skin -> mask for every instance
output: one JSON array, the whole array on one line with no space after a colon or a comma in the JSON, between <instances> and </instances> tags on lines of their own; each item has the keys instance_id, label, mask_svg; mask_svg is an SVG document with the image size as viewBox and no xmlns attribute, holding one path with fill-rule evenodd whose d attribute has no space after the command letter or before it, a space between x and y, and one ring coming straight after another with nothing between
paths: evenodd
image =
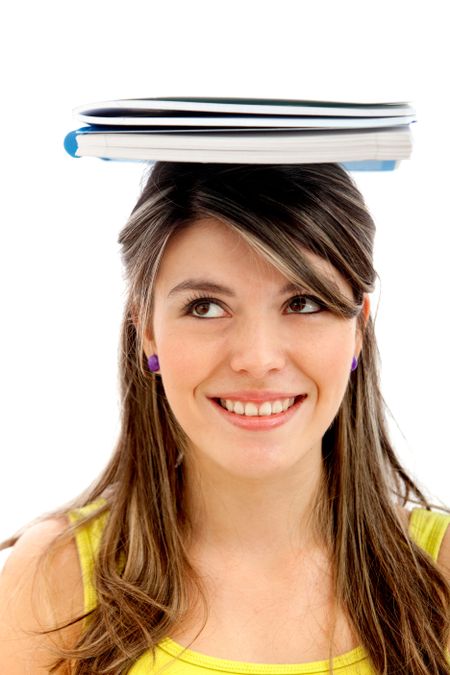
<instances>
[{"instance_id":1,"label":"skin","mask_svg":"<svg viewBox=\"0 0 450 675\"><path fill-rule=\"evenodd\" d=\"M204 218L176 234L169 242L156 280L153 322L144 344L145 355L157 354L166 395L174 414L191 441L185 461L188 491L188 506L193 520L196 541L203 546L252 559L270 566L313 545L313 535L308 516L321 476L321 444L323 436L339 409L351 372L352 358L360 353L363 341L355 319L341 319L326 311L309 313L288 301L296 295L293 291L279 297L279 290L288 280L245 242L240 235L215 218ZM226 392L243 389L266 389L307 394L307 398L290 422L275 429L255 432L238 428L228 423L207 398ZM183 307L194 293L188 290L169 298L170 289L191 277L204 277L233 288L236 297L207 293L221 303L195 307L194 312L199 318L183 314ZM308 254L312 261L335 281L347 297L352 298L351 287L330 263L312 254ZM362 312L366 321L370 311L370 302L366 295ZM306 310L317 309L317 305L309 304Z\"/></svg>"}]
</instances>

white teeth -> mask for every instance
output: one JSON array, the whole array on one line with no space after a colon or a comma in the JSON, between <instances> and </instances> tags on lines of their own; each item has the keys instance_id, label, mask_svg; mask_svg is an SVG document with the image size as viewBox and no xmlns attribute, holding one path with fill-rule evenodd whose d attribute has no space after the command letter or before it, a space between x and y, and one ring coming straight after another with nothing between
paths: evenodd
<instances>
[{"instance_id":1,"label":"white teeth","mask_svg":"<svg viewBox=\"0 0 450 675\"><path fill-rule=\"evenodd\" d=\"M282 412L283 408L283 404L285 403L285 400L281 401L274 401L272 404L272 412L274 413L278 413Z\"/></svg>"},{"instance_id":2,"label":"white teeth","mask_svg":"<svg viewBox=\"0 0 450 675\"><path fill-rule=\"evenodd\" d=\"M251 402L247 402L245 405L245 415L248 416L258 416L258 406Z\"/></svg>"},{"instance_id":3,"label":"white teeth","mask_svg":"<svg viewBox=\"0 0 450 675\"><path fill-rule=\"evenodd\" d=\"M267 401L262 404L259 409L259 415L262 416L270 415L272 412L271 402Z\"/></svg>"},{"instance_id":4,"label":"white teeth","mask_svg":"<svg viewBox=\"0 0 450 675\"><path fill-rule=\"evenodd\" d=\"M233 401L224 399L220 399L220 404L230 412L237 414L248 416L266 416L279 413L286 410L293 405L295 398L285 398L287 399L272 401L267 401L259 405L259 406L252 402L247 402Z\"/></svg>"}]
</instances>

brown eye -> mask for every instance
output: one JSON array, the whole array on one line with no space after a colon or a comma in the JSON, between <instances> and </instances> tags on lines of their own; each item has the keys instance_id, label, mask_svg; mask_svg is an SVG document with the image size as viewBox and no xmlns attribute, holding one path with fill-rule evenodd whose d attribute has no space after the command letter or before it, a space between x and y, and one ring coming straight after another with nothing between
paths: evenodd
<instances>
[{"instance_id":1,"label":"brown eye","mask_svg":"<svg viewBox=\"0 0 450 675\"><path fill-rule=\"evenodd\" d=\"M321 312L323 308L319 302L311 297L302 295L303 296L294 296L289 303L289 307L294 307L295 310L294 313L300 313L305 314Z\"/></svg>"},{"instance_id":2,"label":"brown eye","mask_svg":"<svg viewBox=\"0 0 450 675\"><path fill-rule=\"evenodd\" d=\"M185 314L193 316L195 318L220 318L224 315L220 313L221 306L215 299L211 298L201 297L203 298L189 300L185 308ZM212 316L206 316L211 311L211 307L215 307L214 306L218 308Z\"/></svg>"},{"instance_id":3,"label":"brown eye","mask_svg":"<svg viewBox=\"0 0 450 675\"><path fill-rule=\"evenodd\" d=\"M196 313L201 315L209 313L208 312L210 303L204 303L206 302L202 303L199 303L194 306ZM202 310L203 307L203 310L206 308L206 311L203 311Z\"/></svg>"}]
</instances>

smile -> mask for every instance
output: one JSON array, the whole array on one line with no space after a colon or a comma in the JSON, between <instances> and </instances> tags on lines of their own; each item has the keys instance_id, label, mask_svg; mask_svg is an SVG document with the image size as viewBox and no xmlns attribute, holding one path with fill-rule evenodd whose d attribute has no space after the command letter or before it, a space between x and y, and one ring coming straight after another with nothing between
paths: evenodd
<instances>
[{"instance_id":1,"label":"smile","mask_svg":"<svg viewBox=\"0 0 450 675\"><path fill-rule=\"evenodd\" d=\"M220 404L230 412L247 416L267 416L285 411L294 404L295 397L288 398L271 401L266 401L262 403L246 402L224 399L219 399Z\"/></svg>"},{"instance_id":2,"label":"smile","mask_svg":"<svg viewBox=\"0 0 450 675\"><path fill-rule=\"evenodd\" d=\"M222 399L209 399L217 411L227 420L234 425L244 429L257 430L271 429L279 426L285 423L292 418L308 395L299 395L297 397L274 402L266 402L258 406L254 404L245 404L245 410L243 403L234 401L233 402ZM228 403L228 409L222 405ZM266 407L270 405L270 410Z\"/></svg>"}]
</instances>

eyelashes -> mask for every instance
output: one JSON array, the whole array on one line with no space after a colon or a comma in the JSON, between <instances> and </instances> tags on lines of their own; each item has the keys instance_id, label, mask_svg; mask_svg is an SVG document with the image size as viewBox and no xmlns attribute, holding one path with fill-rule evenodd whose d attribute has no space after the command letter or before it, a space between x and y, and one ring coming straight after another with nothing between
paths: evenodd
<instances>
[{"instance_id":1,"label":"eyelashes","mask_svg":"<svg viewBox=\"0 0 450 675\"><path fill-rule=\"evenodd\" d=\"M327 311L325 305L317 298L313 296L300 294L292 297L287 301L286 306L288 307L295 302L300 304L302 309L308 306L314 305L317 307L309 311L295 311L290 313L294 315L316 314L323 311ZM189 315L195 318L200 319L204 318L208 319L217 318L222 318L221 316L213 317L198 316L192 313L197 306L213 304L223 307L222 306L221 302L215 298L207 296L196 295L189 298L182 309L183 315Z\"/></svg>"}]
</instances>

